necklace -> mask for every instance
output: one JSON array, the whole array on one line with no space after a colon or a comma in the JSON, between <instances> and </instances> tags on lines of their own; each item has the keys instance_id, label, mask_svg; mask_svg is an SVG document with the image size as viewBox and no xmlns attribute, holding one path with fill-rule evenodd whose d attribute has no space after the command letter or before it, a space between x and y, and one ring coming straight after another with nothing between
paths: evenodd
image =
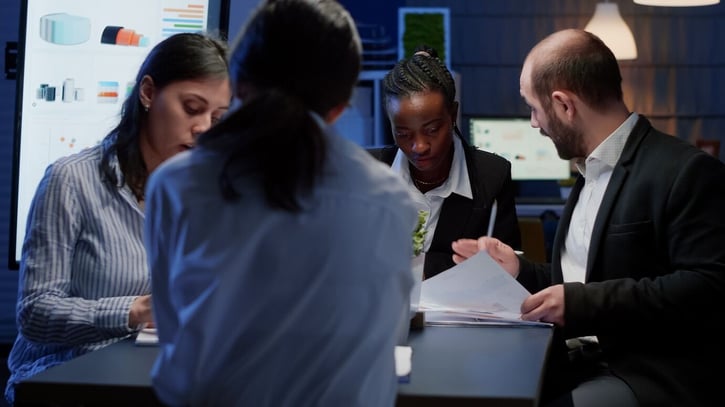
<instances>
[{"instance_id":1,"label":"necklace","mask_svg":"<svg viewBox=\"0 0 725 407\"><path fill-rule=\"evenodd\" d=\"M444 182L447 178L447 176L445 176L439 180L432 182L423 181L418 179L411 174L411 177L415 185L419 187L422 185L423 186L429 186L438 185Z\"/></svg>"}]
</instances>

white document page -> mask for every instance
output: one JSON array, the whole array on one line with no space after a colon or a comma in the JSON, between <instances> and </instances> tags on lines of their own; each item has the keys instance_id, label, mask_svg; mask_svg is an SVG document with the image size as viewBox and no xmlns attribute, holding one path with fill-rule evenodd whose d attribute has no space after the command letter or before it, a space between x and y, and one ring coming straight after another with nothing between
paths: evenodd
<instances>
[{"instance_id":1,"label":"white document page","mask_svg":"<svg viewBox=\"0 0 725 407\"><path fill-rule=\"evenodd\" d=\"M485 252L480 252L461 263L435 276L423 281L421 291L420 309L426 312L426 323L445 322L460 324L471 324L496 321L529 324L532 322L520 320L520 305L531 294ZM534 322L533 324L541 324L549 326L550 324Z\"/></svg>"},{"instance_id":2,"label":"white document page","mask_svg":"<svg viewBox=\"0 0 725 407\"><path fill-rule=\"evenodd\" d=\"M138 346L154 346L158 345L158 339L157 332L155 328L145 328L139 331L135 340L135 344Z\"/></svg>"},{"instance_id":3,"label":"white document page","mask_svg":"<svg viewBox=\"0 0 725 407\"><path fill-rule=\"evenodd\" d=\"M396 346L394 354L395 359L396 373L397 377L405 377L410 375L412 366L412 348L409 346Z\"/></svg>"}]
</instances>

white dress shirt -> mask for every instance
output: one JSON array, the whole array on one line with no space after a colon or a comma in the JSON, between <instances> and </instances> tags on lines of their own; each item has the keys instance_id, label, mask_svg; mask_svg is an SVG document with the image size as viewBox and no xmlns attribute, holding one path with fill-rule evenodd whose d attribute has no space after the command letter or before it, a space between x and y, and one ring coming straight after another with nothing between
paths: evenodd
<instances>
[{"instance_id":1,"label":"white dress shirt","mask_svg":"<svg viewBox=\"0 0 725 407\"><path fill-rule=\"evenodd\" d=\"M422 194L415 185L410 174L408 159L399 148L391 166L392 170L400 175L413 192L414 199L417 209L427 211L429 215L425 227L426 233L423 251L427 252L431 245L444 200L454 193L473 200L472 190L462 142L457 136L453 136L454 152L452 164L447 180L439 186Z\"/></svg>"},{"instance_id":2,"label":"white dress shirt","mask_svg":"<svg viewBox=\"0 0 725 407\"><path fill-rule=\"evenodd\" d=\"M564 247L561 254L561 263L564 282L586 282L587 259L595 220L614 168L620 157L627 139L638 119L637 113L632 113L621 125L598 146L592 152L583 162L577 163L578 169L585 179L585 183L581 191L573 211Z\"/></svg>"}]
</instances>

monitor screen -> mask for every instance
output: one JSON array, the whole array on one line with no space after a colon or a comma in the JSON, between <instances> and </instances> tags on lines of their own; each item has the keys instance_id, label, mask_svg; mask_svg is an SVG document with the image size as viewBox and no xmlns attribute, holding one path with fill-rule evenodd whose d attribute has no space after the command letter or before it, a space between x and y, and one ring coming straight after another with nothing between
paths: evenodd
<instances>
[{"instance_id":1,"label":"monitor screen","mask_svg":"<svg viewBox=\"0 0 725 407\"><path fill-rule=\"evenodd\" d=\"M471 143L479 148L499 155L509 160L512 165L512 179L518 181L541 180L558 180L570 178L570 166L569 161L560 158L552 141L547 137L540 134L538 129L531 127L530 120L525 118L490 118L476 117L470 119L469 131Z\"/></svg>"},{"instance_id":2,"label":"monitor screen","mask_svg":"<svg viewBox=\"0 0 725 407\"><path fill-rule=\"evenodd\" d=\"M37 186L47 166L59 157L74 153L99 142L118 121L121 106L133 83L137 70L149 50L162 39L179 32L209 32L225 38L228 28L230 0L23 0L21 7L20 38L19 42L14 151L14 168L9 268L18 269L28 210Z\"/></svg>"}]
</instances>

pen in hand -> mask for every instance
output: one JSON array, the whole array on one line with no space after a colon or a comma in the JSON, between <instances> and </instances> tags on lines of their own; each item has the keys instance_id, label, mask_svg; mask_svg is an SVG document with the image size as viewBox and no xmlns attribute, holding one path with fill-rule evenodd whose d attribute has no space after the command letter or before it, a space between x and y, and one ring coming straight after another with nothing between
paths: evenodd
<instances>
[{"instance_id":1,"label":"pen in hand","mask_svg":"<svg viewBox=\"0 0 725 407\"><path fill-rule=\"evenodd\" d=\"M494 226L496 221L497 211L497 202L495 199L492 204L488 227L486 236L491 237L492 237ZM515 254L519 255L523 255L524 251L514 250Z\"/></svg>"},{"instance_id":2,"label":"pen in hand","mask_svg":"<svg viewBox=\"0 0 725 407\"><path fill-rule=\"evenodd\" d=\"M491 237L492 237L493 232L497 214L497 202L495 199L492 204L489 221L486 236Z\"/></svg>"}]
</instances>

